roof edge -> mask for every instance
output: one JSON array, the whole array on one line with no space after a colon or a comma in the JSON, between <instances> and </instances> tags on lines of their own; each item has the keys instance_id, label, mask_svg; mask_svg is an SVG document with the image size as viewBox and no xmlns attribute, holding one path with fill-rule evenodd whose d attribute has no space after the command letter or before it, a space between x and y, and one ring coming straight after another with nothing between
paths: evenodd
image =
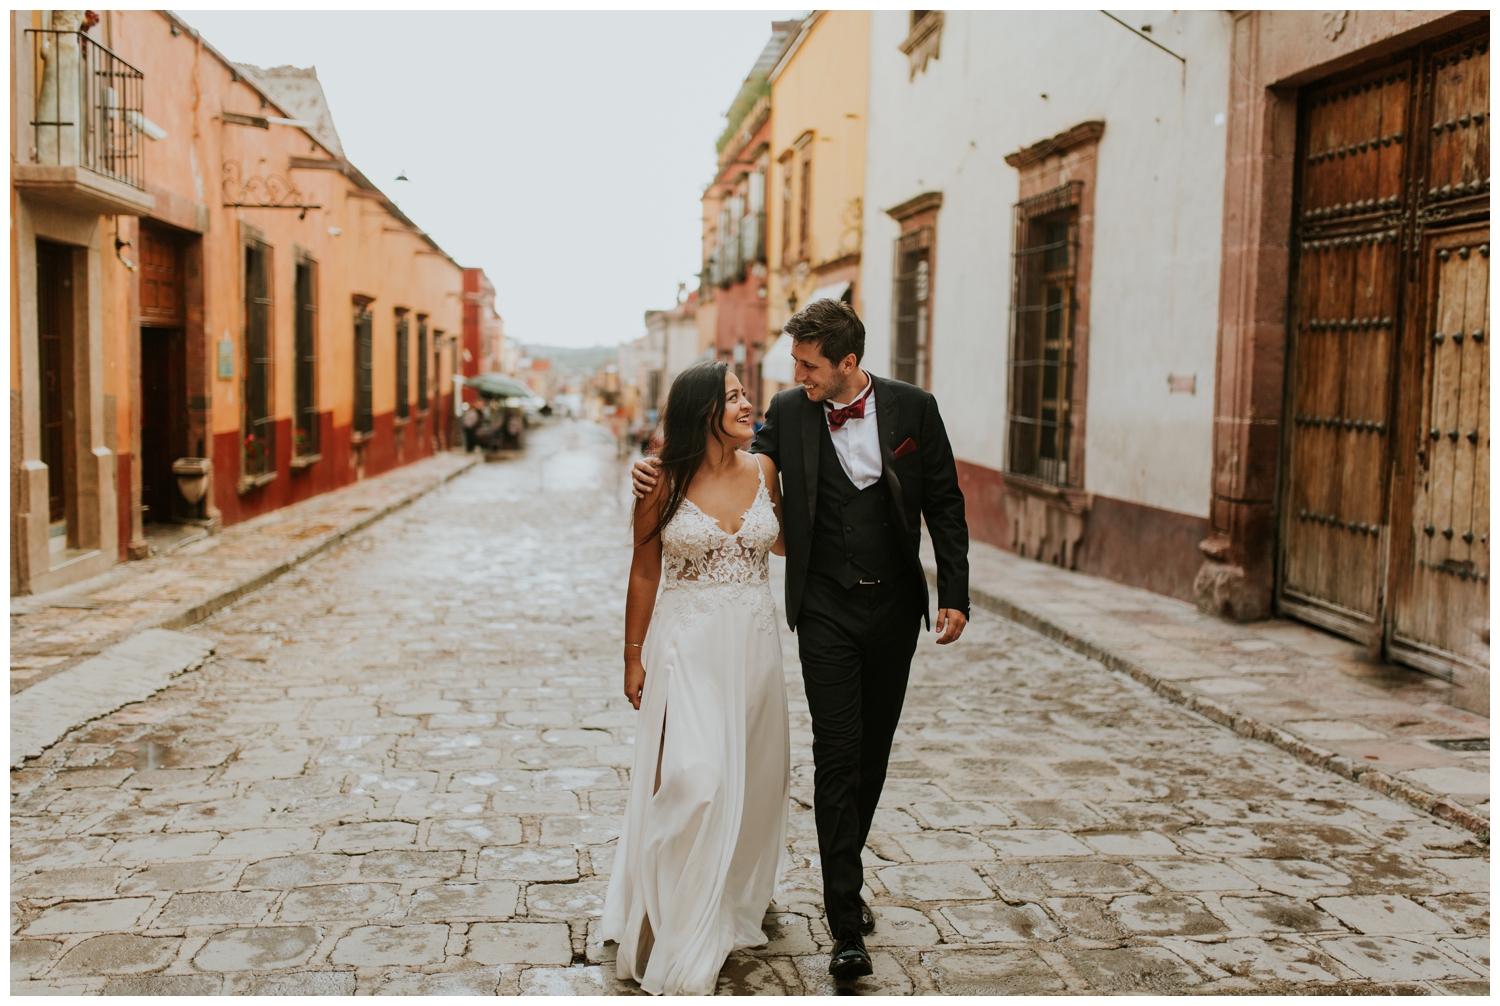
<instances>
[{"instance_id":1,"label":"roof edge","mask_svg":"<svg viewBox=\"0 0 1500 1006\"><path fill-rule=\"evenodd\" d=\"M789 64L813 27L821 18L824 10L814 10L803 20L802 25L792 42L788 45L767 77L768 82L774 85L780 75Z\"/></svg>"},{"instance_id":2,"label":"roof edge","mask_svg":"<svg viewBox=\"0 0 1500 1006\"><path fill-rule=\"evenodd\" d=\"M460 270L464 268L424 230L414 223L390 198L344 157L344 174L360 188L377 193L384 208L401 222L412 228L431 248ZM283 114L287 111L268 93L236 64L211 44L202 33L174 11L160 10L162 16L179 26L233 73L239 82L247 85L269 104ZM329 156L337 159L337 154L306 129L296 127Z\"/></svg>"}]
</instances>

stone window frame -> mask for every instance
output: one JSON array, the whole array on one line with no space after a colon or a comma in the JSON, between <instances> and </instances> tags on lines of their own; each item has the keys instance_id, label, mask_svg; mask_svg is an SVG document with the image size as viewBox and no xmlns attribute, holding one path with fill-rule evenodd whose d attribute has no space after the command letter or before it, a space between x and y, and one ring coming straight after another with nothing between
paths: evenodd
<instances>
[{"instance_id":1,"label":"stone window frame","mask_svg":"<svg viewBox=\"0 0 1500 1006\"><path fill-rule=\"evenodd\" d=\"M792 260L792 226L794 202L794 177L795 173L794 152L791 148L782 153L778 161L782 167L781 178L780 219L781 229L778 260L780 267L786 268Z\"/></svg>"},{"instance_id":2,"label":"stone window frame","mask_svg":"<svg viewBox=\"0 0 1500 1006\"><path fill-rule=\"evenodd\" d=\"M1094 196L1097 179L1097 149L1105 128L1102 120L1085 121L1055 136L1005 156L1005 162L1019 172L1018 207L1033 198L1075 182L1083 183L1077 198L1077 259L1074 283L1075 306L1072 333L1074 368L1070 404L1069 487L1080 488L1085 484L1085 442L1086 438L1091 268L1094 237ZM1014 277L1014 260L1012 256L1012 281Z\"/></svg>"},{"instance_id":3,"label":"stone window frame","mask_svg":"<svg viewBox=\"0 0 1500 1006\"><path fill-rule=\"evenodd\" d=\"M236 487L237 494L242 496L276 480L280 458L276 448L276 350L277 346L275 249L262 229L240 220L240 303L242 314L239 351L240 372L238 376L240 399L240 469ZM263 345L269 359L266 376L266 415L261 420L271 432L266 440L270 469L254 474L248 474L247 446L251 435L249 412L251 405L250 389L253 370L250 307L252 294L247 282L252 253L264 256L265 306L266 333Z\"/></svg>"},{"instance_id":4,"label":"stone window frame","mask_svg":"<svg viewBox=\"0 0 1500 1006\"><path fill-rule=\"evenodd\" d=\"M1006 506L1014 552L1071 570L1076 564L1076 550L1085 533L1092 498L1086 489L1086 436L1091 269L1098 144L1104 132L1104 122L1092 119L1006 156L1006 163L1019 172L1018 204L1076 181L1083 184L1077 200L1077 261L1074 280L1073 381L1070 398L1069 485L1054 485L1009 472L1005 476Z\"/></svg>"},{"instance_id":5,"label":"stone window frame","mask_svg":"<svg viewBox=\"0 0 1500 1006\"><path fill-rule=\"evenodd\" d=\"M1072 380L1076 363L1074 331L1078 308L1077 283L1079 213L1083 182L1074 178L1060 186L1023 199L1014 208L1007 386L1008 390L1006 474L1066 488L1081 481L1081 473L1073 470L1073 413L1082 409L1074 400ZM1035 350L1021 351L1027 328L1023 314L1035 310L1036 304L1028 299L1038 286L1065 289L1065 297L1058 300L1058 342L1056 362L1046 363ZM1036 412L1024 413L1018 402L1023 386L1030 383L1035 367L1056 367L1057 392L1051 400L1055 409L1055 433L1063 448L1050 459L1058 470L1046 475L1042 445L1048 399L1042 391L1035 402ZM1017 423L1024 424L1036 437L1033 470L1024 470L1016 457L1023 435ZM1056 224L1061 217L1063 232L1060 249L1046 241L1037 242L1038 229ZM1055 250L1062 251L1063 267L1046 270ZM1043 256L1040 276L1035 256ZM1038 323L1045 329L1051 319L1043 318Z\"/></svg>"},{"instance_id":6,"label":"stone window frame","mask_svg":"<svg viewBox=\"0 0 1500 1006\"><path fill-rule=\"evenodd\" d=\"M939 58L942 31L945 21L944 10L918 11L910 12L909 35L898 47L909 59L909 81L914 81L918 73L926 71L930 60Z\"/></svg>"},{"instance_id":7,"label":"stone window frame","mask_svg":"<svg viewBox=\"0 0 1500 1006\"><path fill-rule=\"evenodd\" d=\"M797 217L794 229L794 262L799 263L810 262L812 255L812 183L814 139L814 131L808 130L799 136L791 146L795 192L794 204Z\"/></svg>"},{"instance_id":8,"label":"stone window frame","mask_svg":"<svg viewBox=\"0 0 1500 1006\"><path fill-rule=\"evenodd\" d=\"M943 193L931 190L884 211L900 225L900 233L893 244L891 360L892 377L896 376L896 355L898 344L896 320L900 315L901 281L901 262L903 255L919 250L926 252L927 276L926 316L919 324L923 327L917 334L922 355L914 375L919 386L930 388L934 357L934 326L932 305L935 299L936 261L936 235L937 217L943 203Z\"/></svg>"},{"instance_id":9,"label":"stone window frame","mask_svg":"<svg viewBox=\"0 0 1500 1006\"><path fill-rule=\"evenodd\" d=\"M373 307L376 297L356 293L351 296L352 307L353 351L353 392L351 400L351 442L357 449L374 436L374 314ZM360 330L362 325L367 327L368 335L365 345L361 346ZM362 398L367 400L367 414L361 415Z\"/></svg>"},{"instance_id":10,"label":"stone window frame","mask_svg":"<svg viewBox=\"0 0 1500 1006\"><path fill-rule=\"evenodd\" d=\"M293 339L293 387L292 456L289 463L294 470L303 469L322 459L318 409L320 401L319 384L323 364L319 334L321 314L320 291L320 264L310 250L294 243L292 251ZM305 315L309 316L311 351L306 359L303 355L299 328ZM304 268L309 271L310 303L304 304L301 299L301 290L297 282L299 271ZM307 445L299 445L297 439L298 423L309 421L310 436ZM311 419L301 414L303 407L300 393L305 385L310 397Z\"/></svg>"},{"instance_id":11,"label":"stone window frame","mask_svg":"<svg viewBox=\"0 0 1500 1006\"><path fill-rule=\"evenodd\" d=\"M411 333L410 326L412 311L409 307L398 306L393 308L393 359L395 370L393 385L395 396L393 409L395 427L398 431L410 421L412 413L410 362Z\"/></svg>"}]
</instances>

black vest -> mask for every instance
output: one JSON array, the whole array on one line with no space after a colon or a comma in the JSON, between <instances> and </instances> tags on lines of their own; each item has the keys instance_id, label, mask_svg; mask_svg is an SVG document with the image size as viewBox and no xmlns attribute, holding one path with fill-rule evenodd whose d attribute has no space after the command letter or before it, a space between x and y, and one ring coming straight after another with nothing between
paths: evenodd
<instances>
[{"instance_id":1,"label":"black vest","mask_svg":"<svg viewBox=\"0 0 1500 1006\"><path fill-rule=\"evenodd\" d=\"M858 489L843 470L826 423L822 421L817 500L810 555L810 571L831 576L848 589L863 580L892 580L907 570L900 549L900 527L894 515L888 486L883 478L862 490Z\"/></svg>"}]
</instances>

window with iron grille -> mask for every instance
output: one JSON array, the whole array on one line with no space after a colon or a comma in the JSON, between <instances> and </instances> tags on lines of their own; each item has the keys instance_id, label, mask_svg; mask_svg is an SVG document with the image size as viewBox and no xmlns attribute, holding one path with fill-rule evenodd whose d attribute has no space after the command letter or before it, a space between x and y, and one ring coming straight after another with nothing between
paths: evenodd
<instances>
[{"instance_id":1,"label":"window with iron grille","mask_svg":"<svg viewBox=\"0 0 1500 1006\"><path fill-rule=\"evenodd\" d=\"M241 475L248 479L275 472L274 418L272 405L273 351L271 332L271 248L257 240L246 243L244 258L244 347Z\"/></svg>"},{"instance_id":2,"label":"window with iron grille","mask_svg":"<svg viewBox=\"0 0 1500 1006\"><path fill-rule=\"evenodd\" d=\"M295 283L295 388L294 455L309 456L319 453L319 421L316 390L317 365L318 361L316 339L316 263L309 259L303 259L296 264Z\"/></svg>"},{"instance_id":3,"label":"window with iron grille","mask_svg":"<svg viewBox=\"0 0 1500 1006\"><path fill-rule=\"evenodd\" d=\"M799 224L798 228L799 258L805 260L811 256L810 241L810 211L812 166L810 149L804 149L801 162L799 204Z\"/></svg>"},{"instance_id":4,"label":"window with iron grille","mask_svg":"<svg viewBox=\"0 0 1500 1006\"><path fill-rule=\"evenodd\" d=\"M364 303L356 303L353 316L355 341L354 406L353 424L355 433L361 435L373 434L373 316Z\"/></svg>"},{"instance_id":5,"label":"window with iron grille","mask_svg":"<svg viewBox=\"0 0 1500 1006\"><path fill-rule=\"evenodd\" d=\"M929 343L931 328L932 263L933 227L920 227L902 235L896 242L895 335L893 343L892 376L897 380L925 388L929 387L930 379Z\"/></svg>"},{"instance_id":6,"label":"window with iron grille","mask_svg":"<svg viewBox=\"0 0 1500 1006\"><path fill-rule=\"evenodd\" d=\"M408 313L406 309L396 309L395 340L396 403L395 412L397 418L403 420L408 419L410 414L409 383L410 346Z\"/></svg>"},{"instance_id":7,"label":"window with iron grille","mask_svg":"<svg viewBox=\"0 0 1500 1006\"><path fill-rule=\"evenodd\" d=\"M788 262L791 252L791 243L793 212L793 164L788 160L783 167L781 204L782 208L781 247L780 257L783 265Z\"/></svg>"},{"instance_id":8,"label":"window with iron grille","mask_svg":"<svg viewBox=\"0 0 1500 1006\"><path fill-rule=\"evenodd\" d=\"M418 407L419 413L427 413L429 406L429 394L428 343L428 327L426 315L418 315L418 345L417 349L418 369L417 383L418 387Z\"/></svg>"},{"instance_id":9,"label":"window with iron grille","mask_svg":"<svg viewBox=\"0 0 1500 1006\"><path fill-rule=\"evenodd\" d=\"M1074 364L1074 328L1077 309L1076 283L1079 241L1079 209L1083 183L1076 180L1016 204L1011 321L1008 472L1059 486L1071 486L1069 463Z\"/></svg>"}]
</instances>

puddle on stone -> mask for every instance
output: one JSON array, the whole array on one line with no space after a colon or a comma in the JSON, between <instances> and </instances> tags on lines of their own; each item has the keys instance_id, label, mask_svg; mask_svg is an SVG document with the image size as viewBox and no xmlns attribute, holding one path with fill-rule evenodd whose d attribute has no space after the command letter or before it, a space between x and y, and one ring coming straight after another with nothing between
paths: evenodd
<instances>
[{"instance_id":1,"label":"puddle on stone","mask_svg":"<svg viewBox=\"0 0 1500 1006\"><path fill-rule=\"evenodd\" d=\"M167 746L154 741L144 741L137 744L133 757L133 766L138 770L154 770L165 766L168 758L169 750Z\"/></svg>"},{"instance_id":2,"label":"puddle on stone","mask_svg":"<svg viewBox=\"0 0 1500 1006\"><path fill-rule=\"evenodd\" d=\"M1452 751L1477 752L1489 752L1489 738L1464 738L1462 739L1452 739L1432 740L1428 741L1435 746Z\"/></svg>"}]
</instances>

